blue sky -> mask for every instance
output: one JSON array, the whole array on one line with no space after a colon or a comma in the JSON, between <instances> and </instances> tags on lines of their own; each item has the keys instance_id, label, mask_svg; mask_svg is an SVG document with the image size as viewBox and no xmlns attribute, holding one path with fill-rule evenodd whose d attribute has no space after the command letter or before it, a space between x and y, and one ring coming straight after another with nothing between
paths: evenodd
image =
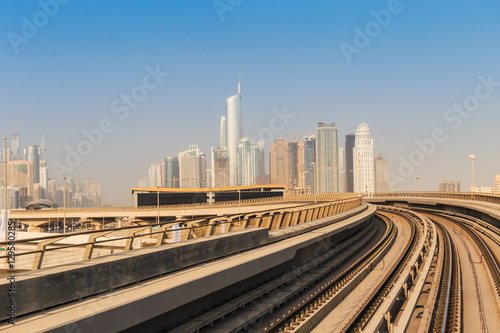
<instances>
[{"instance_id":1,"label":"blue sky","mask_svg":"<svg viewBox=\"0 0 500 333\"><path fill-rule=\"evenodd\" d=\"M119 205L130 204L130 189L146 174L150 164L196 144L206 153L218 143L219 117L224 114L224 100L236 92L238 72L242 72L242 108L245 134L255 138L268 127L277 110L293 115L282 130L273 132L275 138L290 133L313 133L317 122L336 122L343 136L354 131L361 122L368 123L374 135L377 150L388 159L396 190L414 190L414 176L420 176L420 190L436 190L440 180L460 180L464 190L471 186L470 153L476 154L476 185L492 185L495 174L500 174L500 157L498 152L500 115L500 87L493 85L493 92L482 86L479 91L489 93L460 124L442 119L449 108L472 101L481 78L500 83L500 3L496 1L369 1L186 1L69 1L65 4L50 0L25 2L5 0L0 3L0 87L2 91L0 132L9 137L16 123L22 146L39 143L44 135L48 146L50 164L66 166L65 175L69 177L90 177L103 184L104 202ZM142 84L147 68L170 73L123 119L113 112L112 103ZM113 128L74 167L66 165L67 147L75 149L87 138L81 132L95 130L103 119L110 119ZM339 45L356 46L356 27L371 35L369 44L360 48L347 61ZM435 128L441 128L446 138L425 151L414 142L428 142ZM383 25L376 22L372 11L382 15L393 11ZM228 10L220 15L213 3ZM37 32L29 31L25 23L33 24ZM413 172L404 172L405 159ZM52 15L44 14L42 7L48 8ZM58 172L50 169L52 178Z\"/></svg>"}]
</instances>

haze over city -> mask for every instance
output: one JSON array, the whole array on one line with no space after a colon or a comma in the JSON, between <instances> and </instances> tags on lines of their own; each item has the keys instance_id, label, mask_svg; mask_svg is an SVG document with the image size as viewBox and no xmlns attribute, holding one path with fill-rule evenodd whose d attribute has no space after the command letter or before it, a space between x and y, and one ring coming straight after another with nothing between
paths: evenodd
<instances>
[{"instance_id":1,"label":"haze over city","mask_svg":"<svg viewBox=\"0 0 500 333\"><path fill-rule=\"evenodd\" d=\"M369 125L374 137L375 150L388 159L394 190L415 190L415 176L420 177L420 190L436 191L440 180L460 181L464 192L472 183L469 155L476 154L476 186L492 186L500 160L494 143L499 142L500 94L498 1L485 1L480 5L463 1L379 1L367 3L312 2L292 1L283 2L241 1L236 5L218 6L217 1L186 5L185 1L156 2L149 4L122 0L119 7L113 3L90 2L61 4L36 27L41 4L4 1L0 4L2 77L2 118L0 125L2 136L9 137L15 128L21 135L21 147L40 143L43 136L47 144L50 178L58 174L74 178L90 177L102 185L104 204L131 205L131 188L146 175L150 164L168 156L175 156L195 143L206 154L219 143L220 116L224 114L226 99L237 92L238 72L242 73L242 111L244 136L266 140L266 155L272 140L294 132L313 134L318 122L335 122L340 132L340 143L363 122ZM97 139L81 161L67 166L68 147L74 150L96 128L102 133L102 141ZM136 86L147 88L142 100L128 101L124 95L131 95ZM273 128L272 121L277 113L290 115L285 126ZM273 138L262 137L263 129L271 129ZM68 169L53 170L59 163Z\"/></svg>"}]
</instances>

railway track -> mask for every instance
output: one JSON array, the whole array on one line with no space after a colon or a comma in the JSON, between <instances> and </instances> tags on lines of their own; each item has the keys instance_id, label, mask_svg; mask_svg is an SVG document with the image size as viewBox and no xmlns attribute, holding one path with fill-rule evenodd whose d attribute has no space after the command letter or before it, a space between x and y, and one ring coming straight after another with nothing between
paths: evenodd
<instances>
[{"instance_id":1,"label":"railway track","mask_svg":"<svg viewBox=\"0 0 500 333\"><path fill-rule=\"evenodd\" d=\"M497 259L489 248L483 240L477 233L473 228L466 224L458 222L456 218L450 217L443 214L438 214L424 213L436 222L440 219L450 223L456 227L464 231L470 238L480 251L481 255L484 259L492 280L497 296L500 297L500 264Z\"/></svg>"},{"instance_id":2,"label":"railway track","mask_svg":"<svg viewBox=\"0 0 500 333\"><path fill-rule=\"evenodd\" d=\"M372 222L370 226L318 257L270 281L265 284L238 297L220 307L216 308L189 322L176 328L169 332L204 332L217 331L218 326L224 327L221 331L230 332L243 331L261 318L267 313L271 313L283 304L294 302L295 297L308 293L320 281L337 269L358 252L362 250L375 235L378 227ZM254 316L248 314L253 305L259 307ZM201 321L208 324L197 325ZM272 307L268 305L271 301ZM231 329L226 328L231 325Z\"/></svg>"},{"instance_id":3,"label":"railway track","mask_svg":"<svg viewBox=\"0 0 500 333\"><path fill-rule=\"evenodd\" d=\"M460 292L461 288L460 283L459 260L453 243L447 230L439 223L434 221L438 227L442 235L444 250L444 264L443 271L441 278L435 313L431 324L430 331L437 333L452 332L456 332L461 325L460 317L461 315Z\"/></svg>"},{"instance_id":4,"label":"railway track","mask_svg":"<svg viewBox=\"0 0 500 333\"><path fill-rule=\"evenodd\" d=\"M380 257L384 255L387 248L391 246L396 236L396 229L393 221L386 216L381 214L377 214L389 227L383 239L375 247L354 263L342 273L330 280L319 288L316 293L298 303L297 306L284 317L271 326L266 328L261 332L275 332L292 331L304 321L315 313L322 305L326 303L334 297L345 287L362 271L372 265L374 261L378 261Z\"/></svg>"},{"instance_id":5,"label":"railway track","mask_svg":"<svg viewBox=\"0 0 500 333\"><path fill-rule=\"evenodd\" d=\"M416 246L418 237L418 230L416 222L409 216L405 214L399 213L399 216L403 217L411 227L411 233L410 240L407 247L396 262L397 262L386 276L384 280L380 282L378 286L365 302L361 308L348 322L340 331L344 333L351 332L362 332L383 301L388 294L397 279L406 265L406 263Z\"/></svg>"}]
</instances>

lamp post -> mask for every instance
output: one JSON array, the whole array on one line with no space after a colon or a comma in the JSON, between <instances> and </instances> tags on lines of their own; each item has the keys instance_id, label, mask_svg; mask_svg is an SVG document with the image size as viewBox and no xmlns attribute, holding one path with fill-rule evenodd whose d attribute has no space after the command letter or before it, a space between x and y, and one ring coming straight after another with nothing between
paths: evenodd
<instances>
[{"instance_id":1,"label":"lamp post","mask_svg":"<svg viewBox=\"0 0 500 333\"><path fill-rule=\"evenodd\" d=\"M66 177L63 177L64 182L63 195L63 233L65 233L66 227Z\"/></svg>"},{"instance_id":2,"label":"lamp post","mask_svg":"<svg viewBox=\"0 0 500 333\"><path fill-rule=\"evenodd\" d=\"M7 174L8 170L7 166L8 162L7 151L7 138L3 136L2 140L4 140L4 190L5 190L4 194L5 200L5 217L7 217L8 201L8 191L7 187L8 179ZM8 239L8 230L7 221L5 220L6 225L5 226L5 241L9 240ZM5 246L5 249L7 253L7 246Z\"/></svg>"},{"instance_id":3,"label":"lamp post","mask_svg":"<svg viewBox=\"0 0 500 333\"><path fill-rule=\"evenodd\" d=\"M159 187L157 187L157 224L161 223L160 222L160 218L159 205Z\"/></svg>"},{"instance_id":4,"label":"lamp post","mask_svg":"<svg viewBox=\"0 0 500 333\"><path fill-rule=\"evenodd\" d=\"M420 178L421 177L415 177L416 183L416 190L418 193L418 182Z\"/></svg>"},{"instance_id":5,"label":"lamp post","mask_svg":"<svg viewBox=\"0 0 500 333\"><path fill-rule=\"evenodd\" d=\"M477 157L473 154L472 154L468 157L471 159L472 165L472 186L473 190L471 191L475 191L475 180L474 163L474 159Z\"/></svg>"},{"instance_id":6,"label":"lamp post","mask_svg":"<svg viewBox=\"0 0 500 333\"><path fill-rule=\"evenodd\" d=\"M315 185L314 192L314 199L315 205L317 202L317 193L319 189L318 186L318 182L317 171L316 164L315 162L311 162L312 166L313 164L314 172L314 187Z\"/></svg>"}]
</instances>

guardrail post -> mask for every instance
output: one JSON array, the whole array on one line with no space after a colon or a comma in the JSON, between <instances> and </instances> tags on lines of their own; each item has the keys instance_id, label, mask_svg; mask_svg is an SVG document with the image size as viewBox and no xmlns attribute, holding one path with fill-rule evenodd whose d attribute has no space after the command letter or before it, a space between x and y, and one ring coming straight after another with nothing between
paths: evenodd
<instances>
[{"instance_id":1,"label":"guardrail post","mask_svg":"<svg viewBox=\"0 0 500 333\"><path fill-rule=\"evenodd\" d=\"M38 242L37 249L39 252L38 251L35 255L34 261L33 263L32 270L36 270L41 268L42 263L45 252L45 250L46 246L50 244L66 238L67 237L58 237L58 238L46 240L39 243Z\"/></svg>"}]
</instances>

